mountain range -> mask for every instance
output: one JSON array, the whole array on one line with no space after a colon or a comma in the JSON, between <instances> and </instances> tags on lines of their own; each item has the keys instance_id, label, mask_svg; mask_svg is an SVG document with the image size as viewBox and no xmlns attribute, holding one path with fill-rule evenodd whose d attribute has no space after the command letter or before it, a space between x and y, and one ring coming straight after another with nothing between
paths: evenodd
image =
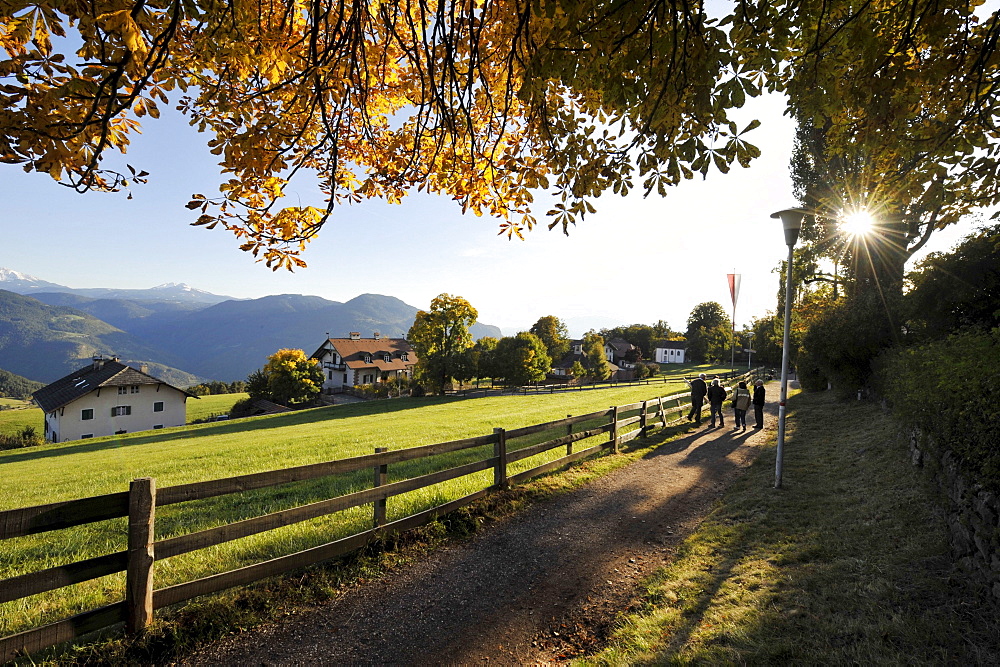
<instances>
[{"instance_id":1,"label":"mountain range","mask_svg":"<svg viewBox=\"0 0 1000 667\"><path fill-rule=\"evenodd\" d=\"M97 354L114 355L130 365L149 364L151 374L180 387L208 379L228 381L245 378L250 372L265 365L267 356L282 348L302 348L310 355L328 336L345 337L353 330L368 338L376 331L387 337L404 337L419 310L390 295L364 294L343 303L306 295L277 295L240 301L175 283L144 290L74 289L6 269L0 269L0 367L32 380L51 382L79 368ZM499 328L478 323L470 327L474 337L501 336Z\"/></svg>"}]
</instances>

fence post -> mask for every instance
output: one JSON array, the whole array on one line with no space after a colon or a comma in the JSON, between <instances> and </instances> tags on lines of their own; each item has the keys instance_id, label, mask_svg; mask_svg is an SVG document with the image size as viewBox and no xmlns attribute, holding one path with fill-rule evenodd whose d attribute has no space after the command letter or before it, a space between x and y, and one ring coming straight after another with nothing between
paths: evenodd
<instances>
[{"instance_id":1,"label":"fence post","mask_svg":"<svg viewBox=\"0 0 1000 667\"><path fill-rule=\"evenodd\" d=\"M128 634L138 634L149 626L153 618L153 607L154 521L156 488L154 479L146 477L133 480L130 484L127 558L126 603L126 626Z\"/></svg>"},{"instance_id":2,"label":"fence post","mask_svg":"<svg viewBox=\"0 0 1000 667\"><path fill-rule=\"evenodd\" d=\"M374 506L374 526L377 528L385 524L386 518L387 498L375 499ZM387 465L379 465L374 467L374 488L387 484ZM375 454L387 452L389 448L381 447L375 447Z\"/></svg>"},{"instance_id":3,"label":"fence post","mask_svg":"<svg viewBox=\"0 0 1000 667\"><path fill-rule=\"evenodd\" d=\"M612 406L610 441L614 453L619 453L618 428L618 406Z\"/></svg>"},{"instance_id":4,"label":"fence post","mask_svg":"<svg viewBox=\"0 0 1000 667\"><path fill-rule=\"evenodd\" d=\"M568 456L573 453L573 443L571 442L566 444L566 455ZM573 429L573 425L568 423L567 428L567 435L572 435ZM573 416L571 414L567 414L567 420Z\"/></svg>"},{"instance_id":5,"label":"fence post","mask_svg":"<svg viewBox=\"0 0 1000 667\"><path fill-rule=\"evenodd\" d=\"M497 459L494 470L494 486L498 489L504 490L508 488L507 470L506 439L505 429L501 428L494 428L494 434L498 437L494 445L494 457Z\"/></svg>"},{"instance_id":6,"label":"fence post","mask_svg":"<svg viewBox=\"0 0 1000 667\"><path fill-rule=\"evenodd\" d=\"M644 400L642 403L640 425L641 437L646 437L647 421L647 405L648 401Z\"/></svg>"}]
</instances>

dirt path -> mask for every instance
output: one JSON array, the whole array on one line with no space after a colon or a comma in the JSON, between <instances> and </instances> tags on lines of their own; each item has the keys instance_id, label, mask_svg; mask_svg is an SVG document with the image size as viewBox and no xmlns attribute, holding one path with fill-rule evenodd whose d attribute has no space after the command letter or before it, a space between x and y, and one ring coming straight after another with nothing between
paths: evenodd
<instances>
[{"instance_id":1,"label":"dirt path","mask_svg":"<svg viewBox=\"0 0 1000 667\"><path fill-rule=\"evenodd\" d=\"M182 661L186 664L362 663L394 664L527 663L554 661L589 652L604 643L617 615L637 602L640 582L670 557L677 544L701 521L728 483L753 460L775 422L774 405L770 404L765 431L732 432L732 409L726 409L726 427L710 429L706 423L675 441L664 444L642 459L580 489L533 506L514 517L485 529L467 543L437 551L428 558L377 581L355 587L327 604L302 610L273 625L222 640ZM769 399L777 392L776 383L768 387Z\"/></svg>"}]
</instances>

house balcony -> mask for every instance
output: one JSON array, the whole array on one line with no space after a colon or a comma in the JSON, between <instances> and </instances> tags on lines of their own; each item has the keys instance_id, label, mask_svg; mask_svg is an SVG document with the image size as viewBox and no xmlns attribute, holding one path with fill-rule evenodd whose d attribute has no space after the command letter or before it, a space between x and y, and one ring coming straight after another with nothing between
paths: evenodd
<instances>
[{"instance_id":1,"label":"house balcony","mask_svg":"<svg viewBox=\"0 0 1000 667\"><path fill-rule=\"evenodd\" d=\"M325 362L322 367L326 370L337 371L342 371L346 370L346 363L338 363Z\"/></svg>"}]
</instances>

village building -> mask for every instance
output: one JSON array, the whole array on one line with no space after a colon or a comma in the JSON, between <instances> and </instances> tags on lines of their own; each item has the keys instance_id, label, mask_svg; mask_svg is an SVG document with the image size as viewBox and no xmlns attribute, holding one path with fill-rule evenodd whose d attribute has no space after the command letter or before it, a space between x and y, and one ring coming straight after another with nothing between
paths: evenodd
<instances>
[{"instance_id":1,"label":"village building","mask_svg":"<svg viewBox=\"0 0 1000 667\"><path fill-rule=\"evenodd\" d=\"M685 363L686 341L674 341L660 340L653 343L655 361L659 363L675 363L680 364Z\"/></svg>"},{"instance_id":2,"label":"village building","mask_svg":"<svg viewBox=\"0 0 1000 667\"><path fill-rule=\"evenodd\" d=\"M62 442L184 425L186 421L186 399L193 395L148 374L145 365L139 370L121 363L115 358L94 357L91 364L52 383L34 393L33 400L45 413L45 440L52 442Z\"/></svg>"},{"instance_id":3,"label":"village building","mask_svg":"<svg viewBox=\"0 0 1000 667\"><path fill-rule=\"evenodd\" d=\"M348 338L328 338L310 357L319 363L324 373L323 394L341 393L345 388L376 383L399 378L411 378L418 358L409 344L404 338L385 338L375 331L372 338L361 338L360 332L351 332Z\"/></svg>"}]
</instances>

